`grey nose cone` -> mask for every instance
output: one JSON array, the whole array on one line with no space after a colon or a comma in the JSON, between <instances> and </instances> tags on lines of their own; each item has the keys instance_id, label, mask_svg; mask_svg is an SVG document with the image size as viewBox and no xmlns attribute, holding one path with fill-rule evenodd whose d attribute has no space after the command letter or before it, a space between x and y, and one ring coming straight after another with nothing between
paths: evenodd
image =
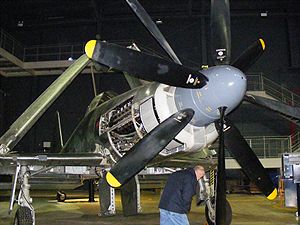
<instances>
[{"instance_id":1,"label":"grey nose cone","mask_svg":"<svg viewBox=\"0 0 300 225\"><path fill-rule=\"evenodd\" d=\"M223 106L227 106L226 114L230 112L239 105L242 100L246 90L247 81L245 75L241 71L234 67L226 65L218 66L212 67L206 70L200 71L208 77L209 81L203 88L199 89L191 89L177 88L175 92L175 102L178 110L185 108L192 108L196 111L193 119L192 119L191 123L196 126L203 126L213 122L217 119L219 119L219 113L218 108Z\"/></svg>"}]
</instances>

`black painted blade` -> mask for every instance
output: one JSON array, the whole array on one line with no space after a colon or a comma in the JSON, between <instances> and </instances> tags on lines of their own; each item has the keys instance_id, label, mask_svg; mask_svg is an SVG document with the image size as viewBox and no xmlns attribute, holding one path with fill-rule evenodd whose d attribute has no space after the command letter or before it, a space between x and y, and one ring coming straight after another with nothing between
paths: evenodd
<instances>
[{"instance_id":1,"label":"black painted blade","mask_svg":"<svg viewBox=\"0 0 300 225\"><path fill-rule=\"evenodd\" d=\"M225 144L226 148L230 151L231 155L234 157L250 180L254 182L257 186L268 199L271 200L275 199L277 195L277 190L265 169L257 157L248 144L239 131L232 122L226 119L225 126L226 124L225 132L224 130Z\"/></svg>"},{"instance_id":2,"label":"black painted blade","mask_svg":"<svg viewBox=\"0 0 300 225\"><path fill-rule=\"evenodd\" d=\"M164 59L117 45L105 42L91 40L86 45L86 53L88 57L104 65L126 72L132 76L145 80L158 82L173 86L187 88L201 88L207 83L208 79L207 77L198 71L192 69Z\"/></svg>"},{"instance_id":3,"label":"black painted blade","mask_svg":"<svg viewBox=\"0 0 300 225\"><path fill-rule=\"evenodd\" d=\"M300 126L300 107L288 105L279 101L274 100L259 96L251 95L244 95L244 100L251 103L259 106L263 108L279 114L285 118L286 119ZM293 103L292 101L291 104Z\"/></svg>"},{"instance_id":4,"label":"black painted blade","mask_svg":"<svg viewBox=\"0 0 300 225\"><path fill-rule=\"evenodd\" d=\"M225 162L225 158L224 137L224 133L223 129L219 129L219 142L218 161L217 174L216 185L215 206L215 214L216 212L215 219L216 224L221 225L225 225L226 223L226 206L225 208L226 202L226 179ZM226 107L223 107L219 109L220 113L219 127L224 127L224 118Z\"/></svg>"},{"instance_id":5,"label":"black painted blade","mask_svg":"<svg viewBox=\"0 0 300 225\"><path fill-rule=\"evenodd\" d=\"M230 17L230 13L229 0L211 0L211 19L210 23L211 33L211 48L213 61L215 65L230 64L231 56L231 38Z\"/></svg>"},{"instance_id":6,"label":"black painted blade","mask_svg":"<svg viewBox=\"0 0 300 225\"><path fill-rule=\"evenodd\" d=\"M138 0L126 0L126 1L133 11L144 25L160 45L165 51L172 59L172 60L178 64L182 64L169 44L158 28L149 15L142 6L139 2Z\"/></svg>"},{"instance_id":7,"label":"black painted blade","mask_svg":"<svg viewBox=\"0 0 300 225\"><path fill-rule=\"evenodd\" d=\"M244 51L243 50L242 54L231 64L235 67L239 69L244 72L246 72L260 57L263 53L265 49L265 42L262 40L264 39L260 39L256 41L251 45Z\"/></svg>"},{"instance_id":8,"label":"black painted blade","mask_svg":"<svg viewBox=\"0 0 300 225\"><path fill-rule=\"evenodd\" d=\"M106 179L111 187L118 187L124 184L143 169L154 157L158 155L160 151L164 149L173 138L187 125L194 115L194 111L191 109L184 109L174 114L160 124L149 133L129 150L130 151L118 161L106 175Z\"/></svg>"}]
</instances>

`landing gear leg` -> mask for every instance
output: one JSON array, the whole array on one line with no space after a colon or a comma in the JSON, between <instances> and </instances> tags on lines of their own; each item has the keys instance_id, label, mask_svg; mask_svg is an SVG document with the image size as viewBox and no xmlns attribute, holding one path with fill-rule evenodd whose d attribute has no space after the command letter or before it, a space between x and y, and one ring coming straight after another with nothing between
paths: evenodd
<instances>
[{"instance_id":1,"label":"landing gear leg","mask_svg":"<svg viewBox=\"0 0 300 225\"><path fill-rule=\"evenodd\" d=\"M202 194L205 196L206 196L205 204L206 202L205 210L205 214L207 222L210 225L215 225L215 212L216 214L215 205L215 200L214 196L215 192L214 177L214 171L211 171L209 180L208 180L205 175L202 180L202 184L199 185L203 187L204 187L205 193ZM225 223L226 225L230 225L232 220L232 210L230 205L228 201L226 199L226 206L225 204L226 210L226 219Z\"/></svg>"},{"instance_id":2,"label":"landing gear leg","mask_svg":"<svg viewBox=\"0 0 300 225\"><path fill-rule=\"evenodd\" d=\"M30 174L28 166L21 165L18 174L19 172L19 180L21 184L21 185L18 197L18 203L19 207L17 210L14 221L14 225L35 225L35 213L34 209L32 205L32 199L30 196L30 189L29 180Z\"/></svg>"},{"instance_id":3,"label":"landing gear leg","mask_svg":"<svg viewBox=\"0 0 300 225\"><path fill-rule=\"evenodd\" d=\"M209 202L206 203L205 212L206 219L209 225L215 225L215 208L214 199L211 199L209 204ZM228 201L226 199L226 206L225 204L226 210L226 222L225 220L226 225L230 225L232 220L232 210L230 205Z\"/></svg>"}]
</instances>

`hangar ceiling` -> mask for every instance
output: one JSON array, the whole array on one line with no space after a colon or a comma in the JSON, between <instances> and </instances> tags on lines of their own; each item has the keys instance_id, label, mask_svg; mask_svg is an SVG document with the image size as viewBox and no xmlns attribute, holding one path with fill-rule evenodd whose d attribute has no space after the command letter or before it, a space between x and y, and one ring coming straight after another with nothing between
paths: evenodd
<instances>
[{"instance_id":1,"label":"hangar ceiling","mask_svg":"<svg viewBox=\"0 0 300 225\"><path fill-rule=\"evenodd\" d=\"M0 4L0 28L6 31L19 41L26 47L45 45L55 45L69 43L85 43L90 39L95 37L95 34L100 34L102 38L109 41L131 39L135 41L140 37L140 44L151 43L148 47L153 48L158 51L161 50L150 37L127 5L125 0L66 0L62 1L44 0L28 0L24 1L12 0L3 0ZM174 49L181 57L189 58L186 63L196 58L197 62L207 63L206 48L201 46L206 46L209 41L208 33L210 8L210 0L139 0L154 20L160 20L164 24L158 24ZM279 17L282 18L296 17L300 18L300 1L294 0L265 0L261 1L245 0L231 0L231 15L234 24L240 18L259 17L264 13L273 18ZM181 32L185 32L184 29L193 29L195 44L190 40L190 45L183 46L181 42L175 43L177 39L181 40L175 36ZM16 65L22 68L22 74L27 75L49 74L47 72L33 71L35 68L30 65L24 65L22 66ZM181 49L190 49L191 45L198 45L194 49L196 56L188 55L192 52L185 52ZM64 67L58 67L54 64L55 70L50 70L54 74L59 74ZM292 54L291 59L295 61L297 65L300 60L300 55ZM40 59L30 59L22 61L40 61ZM291 44L297 43L297 39L293 38ZM176 27L179 21L184 21L181 25ZM257 33L255 38L262 34ZM197 25L194 21L200 21ZM79 46L80 52L83 46ZM68 56L64 56L65 61ZM164 23L167 19L168 23ZM14 76L13 72L10 76Z\"/></svg>"},{"instance_id":2,"label":"hangar ceiling","mask_svg":"<svg viewBox=\"0 0 300 225\"><path fill-rule=\"evenodd\" d=\"M12 0L5 0L1 2L1 26L7 30L11 30L20 28L25 29L43 29L47 26L67 25L69 26L76 25L94 24L114 20L134 19L135 17L126 4L125 0L72 0L58 1L46 0L42 1L36 0L28 0L24 1ZM190 17L209 16L210 0L140 0L141 3L153 18L174 17ZM231 0L231 16L255 15L266 11L273 15L299 15L300 11L300 3L296 0L266 0L262 1L244 0Z\"/></svg>"}]
</instances>

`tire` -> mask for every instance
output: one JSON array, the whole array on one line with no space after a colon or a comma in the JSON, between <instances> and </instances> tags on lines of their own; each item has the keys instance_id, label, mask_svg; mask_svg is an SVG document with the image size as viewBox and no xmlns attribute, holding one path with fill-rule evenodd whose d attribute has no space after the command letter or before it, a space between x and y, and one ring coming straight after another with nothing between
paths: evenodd
<instances>
[{"instance_id":1,"label":"tire","mask_svg":"<svg viewBox=\"0 0 300 225\"><path fill-rule=\"evenodd\" d=\"M64 202L66 199L67 198L66 193L65 193L62 191L57 191L57 193L56 198L58 202Z\"/></svg>"},{"instance_id":2,"label":"tire","mask_svg":"<svg viewBox=\"0 0 300 225\"><path fill-rule=\"evenodd\" d=\"M32 214L30 208L22 206L17 209L16 214L14 220L14 225L32 225L33 223L33 219Z\"/></svg>"},{"instance_id":3,"label":"tire","mask_svg":"<svg viewBox=\"0 0 300 225\"><path fill-rule=\"evenodd\" d=\"M226 198L226 225L230 225L232 220L232 211L231 207L229 203ZM214 220L211 219L207 205L205 207L205 214L207 222L210 225L215 225ZM214 199L211 200L214 201Z\"/></svg>"}]
</instances>

